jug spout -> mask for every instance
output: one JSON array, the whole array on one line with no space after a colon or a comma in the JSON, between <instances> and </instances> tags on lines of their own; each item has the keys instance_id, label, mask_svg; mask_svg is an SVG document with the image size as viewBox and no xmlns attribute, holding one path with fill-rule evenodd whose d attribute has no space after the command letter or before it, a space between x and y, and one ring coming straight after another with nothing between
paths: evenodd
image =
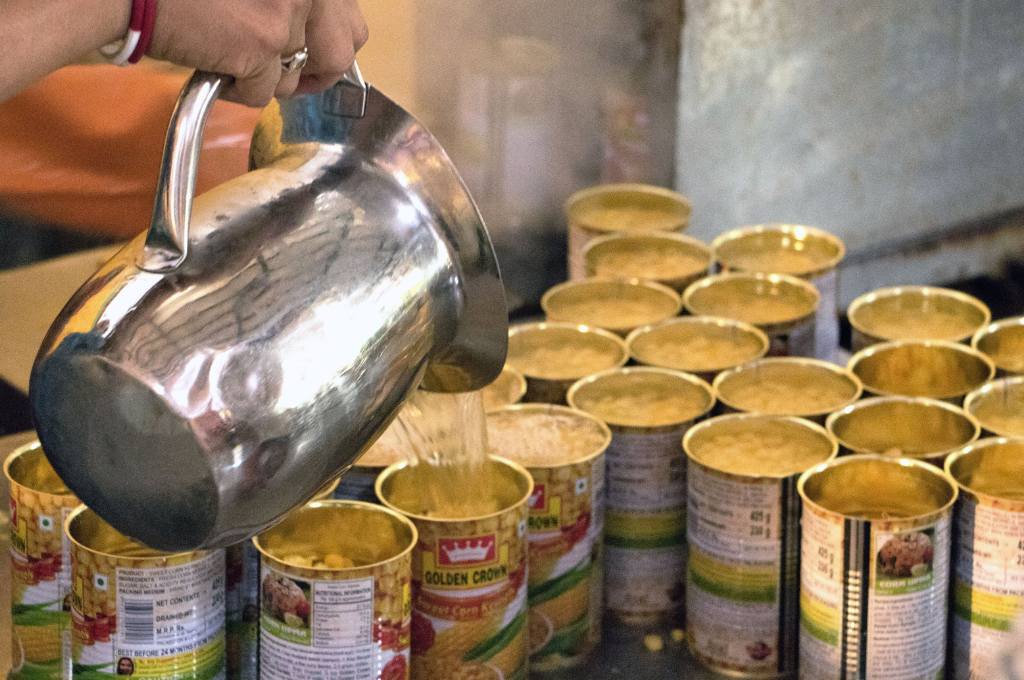
<instances>
[{"instance_id":1,"label":"jug spout","mask_svg":"<svg viewBox=\"0 0 1024 680\"><path fill-rule=\"evenodd\" d=\"M183 92L165 152L183 159L161 182L155 217L164 209L184 218L177 232L141 235L101 268L71 299L47 334L33 370L30 398L40 440L52 464L72 490L117 529L160 550L220 547L255 535L313 496L331 478L345 471L389 423L406 397L421 382L436 390L461 391L482 387L499 373L505 358L507 326L504 296L493 251L477 209L440 145L421 124L373 88L367 86L363 116L342 116L331 92L268 106L253 137L253 171L191 201L195 156L185 148L201 134L203 127L177 127L184 117L195 121L214 98L194 88L210 86L211 77L198 75ZM167 233L182 236L178 258L168 244ZM154 243L170 255L153 265Z\"/></svg>"}]
</instances>

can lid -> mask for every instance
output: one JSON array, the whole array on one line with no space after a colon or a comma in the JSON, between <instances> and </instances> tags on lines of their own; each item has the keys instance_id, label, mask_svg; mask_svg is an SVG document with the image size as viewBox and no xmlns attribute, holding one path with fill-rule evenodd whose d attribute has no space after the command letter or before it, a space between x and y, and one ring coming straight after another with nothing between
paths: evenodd
<instances>
[{"instance_id":1,"label":"can lid","mask_svg":"<svg viewBox=\"0 0 1024 680\"><path fill-rule=\"evenodd\" d=\"M819 228L803 225L775 223L744 226L724 232L711 243L715 258L726 270L737 271L788 274L805 278L814 278L838 266L846 252L845 244L838 236Z\"/></svg>"}]
</instances>

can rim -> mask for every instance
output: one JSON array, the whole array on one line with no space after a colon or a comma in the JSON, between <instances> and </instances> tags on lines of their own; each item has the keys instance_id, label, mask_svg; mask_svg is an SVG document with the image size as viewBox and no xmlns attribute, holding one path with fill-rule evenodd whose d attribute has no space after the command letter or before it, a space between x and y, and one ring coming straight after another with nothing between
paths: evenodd
<instances>
[{"instance_id":1,"label":"can rim","mask_svg":"<svg viewBox=\"0 0 1024 680\"><path fill-rule=\"evenodd\" d=\"M612 432L610 428L605 422L589 413L575 408L558 404L532 403L528 404L516 404L508 405L487 411L487 416L505 413L515 413L519 412L547 414L553 412L587 420L597 425L603 436L603 443L596 450L576 459L560 463L538 464L519 464L528 470L532 469L556 469L564 466L590 462L606 452L612 440ZM501 457L511 459L506 456Z\"/></svg>"},{"instance_id":2,"label":"can rim","mask_svg":"<svg viewBox=\"0 0 1024 680\"><path fill-rule=\"evenodd\" d=\"M681 439L681 447L688 461L726 477L747 480L780 480L802 475L804 470L787 474L765 474L749 475L723 470L697 459L691 445L693 438L702 432L727 422L744 421L767 421L792 423L821 435L830 447L829 455L814 466L832 461L837 457L839 449L838 441L830 432L820 425L802 417L746 413L731 413L716 416L698 423L688 430Z\"/></svg>"},{"instance_id":3,"label":"can rim","mask_svg":"<svg viewBox=\"0 0 1024 680\"><path fill-rule=\"evenodd\" d=\"M697 274L709 269L713 261L712 251L708 245L696 238L679 232L650 230L638 230L634 231L620 231L605 234L589 241L582 250L582 257L585 268L589 273L591 269L590 256L594 250L611 243L633 241L638 242L649 241L661 241L688 246L694 251L698 251L705 260L704 266L693 273ZM659 282L670 279L659 277L640 277L649 280ZM593 277L588 274L588 279Z\"/></svg>"},{"instance_id":4,"label":"can rim","mask_svg":"<svg viewBox=\"0 0 1024 680\"><path fill-rule=\"evenodd\" d=\"M622 337L606 329L592 325L555 321L536 321L532 322L523 322L510 325L508 333L510 341L514 336L531 332L544 332L550 329L572 331L578 332L582 335L597 336L614 344L620 355L616 360L616 364L613 368L624 366L629 361L629 352L626 344ZM579 378L550 378L533 374L516 368L519 373L526 378L549 381L571 381Z\"/></svg>"},{"instance_id":5,"label":"can rim","mask_svg":"<svg viewBox=\"0 0 1024 680\"><path fill-rule=\"evenodd\" d=\"M791 272L786 273L799 277L814 278L836 268L846 255L846 245L837 235L818 227L806 225L787 223L764 223L758 224L744 225L731 229L721 234L710 243L715 261L725 268L737 271L753 271L730 265L720 255L720 251L724 245L753 236L772 232L788 235L801 230L813 237L827 242L835 247L837 253L818 266L805 271Z\"/></svg>"},{"instance_id":6,"label":"can rim","mask_svg":"<svg viewBox=\"0 0 1024 680\"><path fill-rule=\"evenodd\" d=\"M799 417L818 417L831 414L848 406L858 401L863 393L863 384L859 377L848 368L824 360L808 357L764 357L721 371L715 378L712 384L719 402L744 413L761 413L741 407L724 396L721 388L723 383L737 376L766 365L770 366L779 365L808 366L821 369L835 376L846 379L854 388L854 394L839 406L811 412L787 414ZM782 415L780 414L764 414L768 415Z\"/></svg>"},{"instance_id":7,"label":"can rim","mask_svg":"<svg viewBox=\"0 0 1024 680\"><path fill-rule=\"evenodd\" d=\"M400 461L385 468L377 477L374 484L374 491L381 504L401 514L410 519L421 521L448 524L482 520L495 518L512 510L527 502L533 493L534 483L532 476L524 466L500 456L488 455L489 459L509 467L527 481L526 493L515 502L506 505L497 511L483 515L461 518L432 517L404 511L399 507L386 499L382 491L384 481L410 466L409 461Z\"/></svg>"},{"instance_id":8,"label":"can rim","mask_svg":"<svg viewBox=\"0 0 1024 680\"><path fill-rule=\"evenodd\" d=\"M995 357L989 355L979 348L980 343L990 336L998 333L1012 327L1019 326L1024 327L1024 315L1020 316L1010 317L1003 318L990 323L977 330L971 339L970 345L974 349L985 354L991 359L996 366L1004 370L1011 370L996 362Z\"/></svg>"},{"instance_id":9,"label":"can rim","mask_svg":"<svg viewBox=\"0 0 1024 680\"><path fill-rule=\"evenodd\" d=\"M863 309L883 299L893 298L912 293L927 297L945 298L963 304L980 312L983 318L977 329L947 341L965 342L990 325L991 317L991 310L984 302L974 296L952 289L936 286L914 285L900 285L879 288L860 295L851 302L847 310L847 317L853 329L872 339L886 341L911 341L911 338L891 338L867 328L857 316Z\"/></svg>"},{"instance_id":10,"label":"can rim","mask_svg":"<svg viewBox=\"0 0 1024 680\"><path fill-rule=\"evenodd\" d=\"M659 321L677 316L682 309L683 304L679 293L667 286L658 282L634 277L618 279L611 277L589 277L562 282L550 288L541 296L540 305L546 317L551 317L551 301L553 297L567 290L598 286L626 286L658 293L673 302L673 311ZM631 331L635 326L596 326L607 331ZM593 328L594 324L575 323L570 321L562 323Z\"/></svg>"},{"instance_id":11,"label":"can rim","mask_svg":"<svg viewBox=\"0 0 1024 680\"><path fill-rule=\"evenodd\" d=\"M773 285L786 285L800 290L811 295L813 303L808 310L796 316L786 317L764 323L754 324L760 327L792 324L815 316L821 300L820 293L814 285L798 277L785 274L745 272L728 272L705 277L688 286L682 295L684 308L694 316L713 315L694 308L693 299L699 292L709 287L739 280L767 281Z\"/></svg>"},{"instance_id":12,"label":"can rim","mask_svg":"<svg viewBox=\"0 0 1024 680\"><path fill-rule=\"evenodd\" d=\"M759 352L742 363L764 358L770 347L770 340L765 332L756 326L743 321L718 316L704 315L688 316L674 317L663 321L639 327L630 332L625 339L629 357L641 364L654 367L669 368L673 370L683 370L652 363L643 359L634 351L633 343L641 338L675 326L706 326L731 327L754 338L760 346ZM692 369L692 372L717 372L734 367L730 365L725 367L709 367L705 369Z\"/></svg>"},{"instance_id":13,"label":"can rim","mask_svg":"<svg viewBox=\"0 0 1024 680\"><path fill-rule=\"evenodd\" d=\"M293 511L293 513L312 508L329 507L348 507L353 506L361 509L384 513L398 520L404 526L411 529L410 543L399 552L389 557L370 564L342 568L310 567L292 564L271 554L261 543L260 538L275 530L276 526L266 530L249 539L261 556L290 568L329 573L348 573L375 568L399 559L412 552L418 541L419 533L414 523L407 517L391 507L362 501L343 499L325 499L311 502Z\"/></svg>"},{"instance_id":14,"label":"can rim","mask_svg":"<svg viewBox=\"0 0 1024 680\"><path fill-rule=\"evenodd\" d=\"M830 516L867 522L917 523L933 517L938 517L949 511L955 504L959 495L959 486L955 480L942 469L929 463L909 457L893 457L874 454L858 454L851 456L840 456L829 461L817 464L801 474L797 482L797 490L803 503L813 507L817 511ZM856 464L867 461L872 461L902 467L913 467L943 480L949 487L951 491L949 500L936 509L917 515L882 520L855 514L844 514L830 509L808 497L805 487L810 478L829 469L844 465Z\"/></svg>"},{"instance_id":15,"label":"can rim","mask_svg":"<svg viewBox=\"0 0 1024 680\"><path fill-rule=\"evenodd\" d=\"M1018 434L1008 434L1004 432L1000 432L983 422L976 412L977 404L991 393L1002 388L1009 390L1018 389L1024 389L1024 375L1014 375L990 380L966 395L962 408L967 414L973 417L981 424L983 428L1001 437L1014 438L1022 436Z\"/></svg>"},{"instance_id":16,"label":"can rim","mask_svg":"<svg viewBox=\"0 0 1024 680\"><path fill-rule=\"evenodd\" d=\"M515 389L513 393L514 399L509 405L514 405L520 402L527 392L527 382L524 374L514 367L506 363L498 377L499 380L501 375L506 373L512 376Z\"/></svg>"},{"instance_id":17,"label":"can rim","mask_svg":"<svg viewBox=\"0 0 1024 680\"><path fill-rule=\"evenodd\" d=\"M127 561L131 562L153 560L168 560L180 558L198 559L217 551L205 549L173 552L167 552L156 550L137 540L120 532L107 522L97 513L83 503L79 505L69 513L63 524L64 535L69 539L76 548L86 551L94 555L98 555L116 560ZM123 555L95 549L82 542L71 529L74 521L87 512L91 513L118 533L124 536L129 540L149 550L153 551L153 555L135 556Z\"/></svg>"},{"instance_id":18,"label":"can rim","mask_svg":"<svg viewBox=\"0 0 1024 680\"><path fill-rule=\"evenodd\" d=\"M948 402L930 397L912 397L901 395L881 395L858 400L831 414L826 418L825 427L840 444L844 448L858 455L877 455L887 459L895 460L899 458L906 458L912 460L922 460L948 454L977 440L981 433L981 426L978 420L964 409ZM899 456L886 456L878 452L851 444L835 432L835 423L854 412L880 404L890 404L892 403L914 404L944 410L967 421L973 428L974 434L966 443L957 445L950 449L934 451L918 455L913 455L904 453Z\"/></svg>"},{"instance_id":19,"label":"can rim","mask_svg":"<svg viewBox=\"0 0 1024 680\"><path fill-rule=\"evenodd\" d=\"M4 475L10 485L14 485L27 490L35 494L64 499L78 499L68 486L68 493L54 493L40 490L27 485L13 476L11 469L16 460L25 455L36 450L40 451L46 456L38 437L17 447L10 452L5 458L2 466Z\"/></svg>"},{"instance_id":20,"label":"can rim","mask_svg":"<svg viewBox=\"0 0 1024 680\"><path fill-rule=\"evenodd\" d=\"M952 468L955 463L971 454L990 448L1016 444L1024 446L1024 437L993 436L979 439L969 443L946 457L943 467L944 471L962 491L966 491L979 498L994 501L1005 501L1010 500L990 493L979 491L963 482L953 473ZM1015 503L1024 504L1021 500L1014 500Z\"/></svg>"},{"instance_id":21,"label":"can rim","mask_svg":"<svg viewBox=\"0 0 1024 680\"><path fill-rule=\"evenodd\" d=\"M847 368L860 378L864 386L865 391L878 396L910 396L873 386L857 372L857 366L866 360L879 353L911 346L943 349L966 356L981 362L988 369L986 378L978 384L965 390L952 393L941 393L934 395L916 395L921 398L950 399L961 397L990 381L995 377L996 369L991 359L981 352L961 343L943 340L896 340L877 343L869 346L852 355L847 364Z\"/></svg>"},{"instance_id":22,"label":"can rim","mask_svg":"<svg viewBox=\"0 0 1024 680\"><path fill-rule=\"evenodd\" d=\"M570 223L574 222L586 229L600 233L614 233L619 231L589 224L574 214L582 202L599 196L620 193L627 194L631 193L657 197L674 202L681 207L686 217L681 217L677 224L658 231L684 231L689 225L689 221L692 214L692 205L689 199L680 193L663 187L640 183L617 183L613 184L602 184L582 189L575 192L568 197L563 205L563 211Z\"/></svg>"},{"instance_id":23,"label":"can rim","mask_svg":"<svg viewBox=\"0 0 1024 680\"><path fill-rule=\"evenodd\" d=\"M610 427L625 428L645 430L659 430L667 428L675 428L700 419L712 411L716 403L716 396L710 384L698 376L688 372L671 369L648 366L631 366L604 370L579 379L568 388L566 395L566 400L569 406L579 411L590 413L575 403L577 393L582 389L593 383L614 375L650 374L665 375L684 380L693 386L703 391L708 400L706 407L698 414L690 418L683 420L649 426L609 421L603 421Z\"/></svg>"}]
</instances>

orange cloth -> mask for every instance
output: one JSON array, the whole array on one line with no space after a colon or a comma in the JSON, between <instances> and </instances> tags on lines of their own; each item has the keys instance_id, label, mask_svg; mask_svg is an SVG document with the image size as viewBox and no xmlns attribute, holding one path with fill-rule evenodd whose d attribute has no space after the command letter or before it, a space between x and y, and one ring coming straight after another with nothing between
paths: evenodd
<instances>
[{"instance_id":1,"label":"orange cloth","mask_svg":"<svg viewBox=\"0 0 1024 680\"><path fill-rule=\"evenodd\" d=\"M53 74L0 105L0 210L83 232L121 237L136 235L148 227L167 125L179 91L190 73L158 63L144 63L128 69L105 65L70 66ZM259 110L219 101L211 114L206 131L198 181L199 193L246 171L249 142Z\"/></svg>"}]
</instances>

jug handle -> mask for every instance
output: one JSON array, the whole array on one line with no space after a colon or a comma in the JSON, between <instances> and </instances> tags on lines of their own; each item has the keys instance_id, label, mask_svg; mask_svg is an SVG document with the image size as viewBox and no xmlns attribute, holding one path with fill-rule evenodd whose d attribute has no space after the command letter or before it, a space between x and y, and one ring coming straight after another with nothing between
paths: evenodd
<instances>
[{"instance_id":1,"label":"jug handle","mask_svg":"<svg viewBox=\"0 0 1024 680\"><path fill-rule=\"evenodd\" d=\"M163 273L177 269L188 257L189 225L204 131L210 111L230 77L197 70L183 87L170 119L159 173L151 222L138 265L144 271ZM357 65L355 61L339 83L326 94L327 108L336 115L361 118L365 114L368 88Z\"/></svg>"}]
</instances>

